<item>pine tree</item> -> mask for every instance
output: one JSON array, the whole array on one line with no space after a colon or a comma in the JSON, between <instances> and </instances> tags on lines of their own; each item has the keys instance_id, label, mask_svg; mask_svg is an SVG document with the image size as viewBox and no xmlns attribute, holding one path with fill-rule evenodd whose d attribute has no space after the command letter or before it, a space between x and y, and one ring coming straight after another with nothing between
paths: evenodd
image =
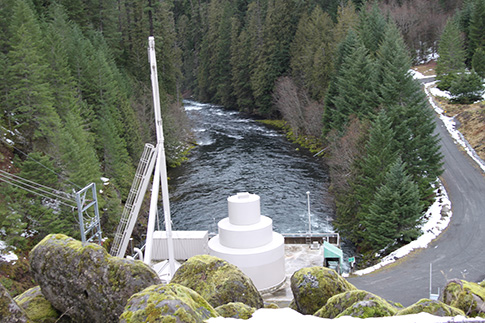
<instances>
[{"instance_id":1,"label":"pine tree","mask_svg":"<svg viewBox=\"0 0 485 323\"><path fill-rule=\"evenodd\" d=\"M385 181L383 185L379 187L369 207L369 212L365 215L364 220L365 231L363 233L365 243L369 250L380 251L381 255L389 253L401 245L408 243L418 237L420 233L419 226L422 212L422 208L419 198L419 193L416 185L407 174L405 168L405 164L398 158L389 169L385 176Z\"/></svg>"},{"instance_id":2,"label":"pine tree","mask_svg":"<svg viewBox=\"0 0 485 323\"><path fill-rule=\"evenodd\" d=\"M424 92L416 90L415 95L415 100L404 105L399 105L388 107L388 114L391 118L392 126L395 132L395 139L398 143L402 160L406 163L406 170L413 180L418 185L421 198L425 207L431 205L434 200L433 187L438 177L442 172L442 155L440 151L439 136L434 133L435 127L434 118L432 110L428 108ZM419 85L415 86L419 89Z\"/></svg>"},{"instance_id":3,"label":"pine tree","mask_svg":"<svg viewBox=\"0 0 485 323\"><path fill-rule=\"evenodd\" d=\"M482 94L484 87L482 82L482 78L473 70L469 72L464 71L455 78L452 83L449 90L452 97L451 101L456 103L467 104L471 104L477 101L482 99Z\"/></svg>"},{"instance_id":4,"label":"pine tree","mask_svg":"<svg viewBox=\"0 0 485 323\"><path fill-rule=\"evenodd\" d=\"M460 31L454 19L449 19L446 24L440 39L438 50L439 57L437 61L436 72L437 73L436 78L439 80L438 87L443 90L448 90L457 74L465 69L465 54L463 42Z\"/></svg>"},{"instance_id":5,"label":"pine tree","mask_svg":"<svg viewBox=\"0 0 485 323\"><path fill-rule=\"evenodd\" d=\"M332 118L332 128L341 130L343 125L347 122L349 116L354 114L361 118L367 118L372 114L377 106L376 82L375 78L376 74L375 63L370 57L366 48L361 45L354 49L344 60L338 71L338 75L336 79L336 96L332 98L335 109Z\"/></svg>"},{"instance_id":6,"label":"pine tree","mask_svg":"<svg viewBox=\"0 0 485 323\"><path fill-rule=\"evenodd\" d=\"M472 67L478 75L479 75L483 78L485 78L485 47L479 47L481 48L477 48L473 56L472 61Z\"/></svg>"},{"instance_id":7,"label":"pine tree","mask_svg":"<svg viewBox=\"0 0 485 323\"><path fill-rule=\"evenodd\" d=\"M291 66L293 75L310 94L313 99L318 100L323 98L328 86L333 70L333 64L332 64L334 48L334 43L331 31L334 26L329 15L324 13L317 5L309 17L305 15L301 18L291 48Z\"/></svg>"},{"instance_id":8,"label":"pine tree","mask_svg":"<svg viewBox=\"0 0 485 323\"><path fill-rule=\"evenodd\" d=\"M232 34L231 58L232 74L232 82L234 91L234 95L236 98L236 105L240 111L252 111L254 99L252 95L252 91L250 81L251 69L251 62L252 48L248 32L244 27L239 33L239 22L233 19Z\"/></svg>"},{"instance_id":9,"label":"pine tree","mask_svg":"<svg viewBox=\"0 0 485 323\"><path fill-rule=\"evenodd\" d=\"M334 61L335 72L330 83L325 99L325 108L323 118L323 136L327 135L332 129L336 129L337 119L338 119L337 108L335 100L339 93L338 79L341 75L340 71L342 67L344 60L360 46L362 46L359 39L354 31L350 29L346 38L338 45Z\"/></svg>"},{"instance_id":10,"label":"pine tree","mask_svg":"<svg viewBox=\"0 0 485 323\"><path fill-rule=\"evenodd\" d=\"M474 2L473 11L470 18L469 33L469 41L467 50L468 54L468 58L471 62L473 56L478 48L485 48L485 0L475 0Z\"/></svg>"},{"instance_id":11,"label":"pine tree","mask_svg":"<svg viewBox=\"0 0 485 323\"><path fill-rule=\"evenodd\" d=\"M377 78L378 90L380 101L383 106L388 106L394 104L403 104L411 99L414 95L415 88L413 79L409 71L411 67L411 61L403 40L398 29L394 23L389 23L388 25L381 44L377 53L377 62L378 74Z\"/></svg>"},{"instance_id":12,"label":"pine tree","mask_svg":"<svg viewBox=\"0 0 485 323\"><path fill-rule=\"evenodd\" d=\"M358 29L360 37L364 45L368 50L371 56L375 56L380 45L384 37L387 27L387 23L385 19L381 13L378 7L377 2L375 2L370 10L362 10L360 14L360 21Z\"/></svg>"},{"instance_id":13,"label":"pine tree","mask_svg":"<svg viewBox=\"0 0 485 323\"><path fill-rule=\"evenodd\" d=\"M52 96L52 90L47 78L48 73L46 60L43 49L43 36L36 18L28 3L23 1L16 1L11 27L12 37L10 41L11 49L7 54L8 64L6 72L8 94L6 100L6 110L12 129L17 129L22 132L25 143L29 148L47 149L49 145L56 144L57 129L59 128L60 120L53 107Z\"/></svg>"},{"instance_id":14,"label":"pine tree","mask_svg":"<svg viewBox=\"0 0 485 323\"><path fill-rule=\"evenodd\" d=\"M349 30L351 29L356 30L359 21L359 17L355 10L355 7L351 1L348 1L347 3L339 6L337 16L337 22L333 31L334 35L334 40L336 44L340 44L347 36Z\"/></svg>"}]
</instances>

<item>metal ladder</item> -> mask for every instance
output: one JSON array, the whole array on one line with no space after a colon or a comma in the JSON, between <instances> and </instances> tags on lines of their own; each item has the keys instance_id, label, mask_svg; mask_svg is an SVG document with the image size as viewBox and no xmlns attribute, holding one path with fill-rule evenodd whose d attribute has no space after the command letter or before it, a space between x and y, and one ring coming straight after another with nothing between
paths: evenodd
<instances>
[{"instance_id":1,"label":"metal ladder","mask_svg":"<svg viewBox=\"0 0 485 323\"><path fill-rule=\"evenodd\" d=\"M123 258L125 254L128 244L130 238L141 207L154 166L156 158L156 148L150 144L145 144L145 147L141 157L139 163L124 209L110 250L111 255Z\"/></svg>"}]
</instances>

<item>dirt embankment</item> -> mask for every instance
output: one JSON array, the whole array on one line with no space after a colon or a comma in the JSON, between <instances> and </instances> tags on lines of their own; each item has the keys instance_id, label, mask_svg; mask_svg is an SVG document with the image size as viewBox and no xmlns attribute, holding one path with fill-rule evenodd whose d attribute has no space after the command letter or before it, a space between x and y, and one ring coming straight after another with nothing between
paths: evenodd
<instances>
[{"instance_id":1,"label":"dirt embankment","mask_svg":"<svg viewBox=\"0 0 485 323\"><path fill-rule=\"evenodd\" d=\"M454 117L457 122L458 129L464 136L482 160L485 160L485 100L483 101L468 105L462 104L452 104L445 98L435 97L436 102L441 106L447 116ZM422 74L430 76L435 75L435 69L436 63L430 63L430 64L415 67L413 68Z\"/></svg>"}]
</instances>

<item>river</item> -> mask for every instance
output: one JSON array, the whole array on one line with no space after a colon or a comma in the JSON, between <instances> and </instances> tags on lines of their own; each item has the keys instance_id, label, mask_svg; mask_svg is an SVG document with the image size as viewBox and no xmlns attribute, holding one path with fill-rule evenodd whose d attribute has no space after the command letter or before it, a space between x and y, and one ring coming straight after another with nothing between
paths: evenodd
<instances>
[{"instance_id":1,"label":"river","mask_svg":"<svg viewBox=\"0 0 485 323\"><path fill-rule=\"evenodd\" d=\"M239 113L216 106L189 101L185 101L185 110L191 122L197 145L191 152L187 161L180 166L169 171L170 201L173 230L207 230L211 233L217 233L217 222L227 216L227 197L240 192L249 192L259 195L261 199L261 214L272 218L275 231L281 233L308 233L308 224L307 191L310 191L311 227L312 233L333 231L329 221L333 212L327 202L328 175L320 160L314 157L308 152L289 142L283 134Z\"/></svg>"}]
</instances>

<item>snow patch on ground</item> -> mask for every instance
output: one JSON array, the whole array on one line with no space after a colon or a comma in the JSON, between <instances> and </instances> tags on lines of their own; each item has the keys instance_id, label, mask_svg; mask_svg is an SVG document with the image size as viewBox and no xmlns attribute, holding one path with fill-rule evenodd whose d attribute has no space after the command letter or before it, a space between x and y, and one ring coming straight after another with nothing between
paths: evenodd
<instances>
[{"instance_id":1,"label":"snow patch on ground","mask_svg":"<svg viewBox=\"0 0 485 323\"><path fill-rule=\"evenodd\" d=\"M6 250L7 246L7 244L3 241L0 240L0 261L10 262L14 262L18 260L18 257L14 252Z\"/></svg>"},{"instance_id":2,"label":"snow patch on ground","mask_svg":"<svg viewBox=\"0 0 485 323\"><path fill-rule=\"evenodd\" d=\"M340 318L332 319L319 318L311 315L303 315L289 308L271 309L265 309L264 308L256 311L250 319L243 321L250 323L266 323L270 322L287 323L301 322L310 323L314 322L315 323L328 322L330 321L339 323L356 322L361 322L363 319L346 316ZM424 322L428 323L463 322L485 322L485 319L475 318L466 318L462 316L450 317L442 317L434 316L428 313L423 313L408 315L387 317L371 318L365 318L366 323L384 323L388 322L397 323L413 323ZM239 319L218 317L207 320L208 323L231 322L242 322L243 320Z\"/></svg>"}]
</instances>

